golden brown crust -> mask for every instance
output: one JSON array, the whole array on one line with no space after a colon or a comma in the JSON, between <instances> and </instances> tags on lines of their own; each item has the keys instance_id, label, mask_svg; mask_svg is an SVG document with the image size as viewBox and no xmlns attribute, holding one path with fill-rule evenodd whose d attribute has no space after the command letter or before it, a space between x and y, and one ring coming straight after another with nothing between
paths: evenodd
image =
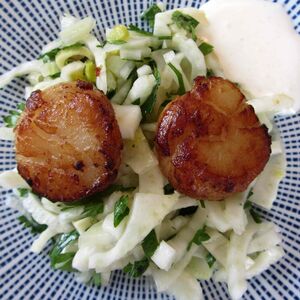
<instances>
[{"instance_id":1,"label":"golden brown crust","mask_svg":"<svg viewBox=\"0 0 300 300\"><path fill-rule=\"evenodd\" d=\"M15 130L16 136L16 158L18 165L18 170L21 175L31 186L34 192L53 201L74 201L105 189L115 180L120 165L122 145L121 134L111 104L105 95L97 90L93 90L93 86L86 82L78 81L70 83L59 84L42 91L34 91L27 101L25 110Z\"/></svg>"},{"instance_id":2,"label":"golden brown crust","mask_svg":"<svg viewBox=\"0 0 300 300\"><path fill-rule=\"evenodd\" d=\"M192 91L176 98L165 108L160 117L158 124L155 144L161 169L163 173L176 190L193 198L212 200L220 200L231 195L232 193L244 191L251 182L263 169L269 158L271 140L266 127L261 125L252 107L246 104L244 96L234 84L221 78L213 77L209 78L197 77Z\"/></svg>"}]
</instances>

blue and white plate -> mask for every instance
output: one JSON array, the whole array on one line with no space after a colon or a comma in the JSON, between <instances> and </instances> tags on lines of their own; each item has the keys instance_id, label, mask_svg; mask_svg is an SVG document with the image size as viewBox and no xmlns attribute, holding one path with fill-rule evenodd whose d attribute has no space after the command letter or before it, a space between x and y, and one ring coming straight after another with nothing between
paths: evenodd
<instances>
[{"instance_id":1,"label":"blue and white plate","mask_svg":"<svg viewBox=\"0 0 300 300\"><path fill-rule=\"evenodd\" d=\"M114 300L135 299L171 299L168 295L156 293L153 284L146 278L135 280L124 275L120 272L114 272L111 285L104 288L86 286L77 282L70 273L51 270L46 250L43 255L36 255L28 251L35 237L28 230L23 228L17 220L17 213L6 207L5 200L11 191L0 190L0 299L35 299L39 300L54 299L110 299ZM105 29L119 23L143 25L139 17L149 4L149 1L109 0L0 0L0 74L22 62L34 59L38 56L43 45L56 38L59 28L59 18L65 11L80 17L89 15L94 17L97 21L97 27L96 34L98 38L103 37ZM279 127L285 147L288 164L287 175L281 183L276 201L271 211L261 211L265 218L274 222L281 228L285 256L268 270L249 282L249 288L243 299L300 299L300 180L300 115L286 117L277 117L276 122ZM0 92L0 116L6 115L23 98L25 82L19 78ZM227 288L224 284L218 284L211 281L202 283L205 299L229 299ZM11 169L15 165L13 143L1 141L0 146L0 171ZM300 0L277 0L283 5L293 21L296 29L300 34ZM167 9L189 6L199 7L204 1L177 1L168 1Z\"/></svg>"}]
</instances>

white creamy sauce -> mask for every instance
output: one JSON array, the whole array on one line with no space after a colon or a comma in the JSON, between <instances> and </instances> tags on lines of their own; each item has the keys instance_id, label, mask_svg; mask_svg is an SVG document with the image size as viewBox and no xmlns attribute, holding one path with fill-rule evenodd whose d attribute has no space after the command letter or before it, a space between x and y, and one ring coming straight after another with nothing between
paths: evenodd
<instances>
[{"instance_id":1,"label":"white creamy sauce","mask_svg":"<svg viewBox=\"0 0 300 300\"><path fill-rule=\"evenodd\" d=\"M224 70L225 77L231 81L240 83L243 88L256 98L269 95L284 94L294 99L293 112L299 111L300 107L300 36L297 34L289 17L280 5L260 0L211 0L200 8L206 15L209 24L203 27L201 34L214 46L217 55Z\"/></svg>"}]
</instances>

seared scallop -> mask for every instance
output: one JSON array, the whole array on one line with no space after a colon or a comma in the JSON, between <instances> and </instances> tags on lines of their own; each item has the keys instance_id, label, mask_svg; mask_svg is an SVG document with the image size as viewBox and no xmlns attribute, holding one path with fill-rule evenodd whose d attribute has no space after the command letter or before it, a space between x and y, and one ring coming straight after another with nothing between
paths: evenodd
<instances>
[{"instance_id":1,"label":"seared scallop","mask_svg":"<svg viewBox=\"0 0 300 300\"><path fill-rule=\"evenodd\" d=\"M221 200L234 193L244 191L263 169L269 159L271 140L266 127L260 124L252 106L247 104L243 95L235 84L221 78L215 77L208 78L202 77L197 77L192 91L176 98L167 106L161 114L158 124L155 144L161 170L176 190L184 194L197 199L214 200Z\"/></svg>"},{"instance_id":2,"label":"seared scallop","mask_svg":"<svg viewBox=\"0 0 300 300\"><path fill-rule=\"evenodd\" d=\"M59 84L42 91L38 90L32 93L26 103L26 107L15 129L16 139L16 157L18 170L21 175L29 184L34 192L53 201L74 201L89 196L94 193L106 189L116 178L121 159L122 141L120 131L111 104L107 98L101 91L93 90L92 84L82 81Z\"/></svg>"}]
</instances>

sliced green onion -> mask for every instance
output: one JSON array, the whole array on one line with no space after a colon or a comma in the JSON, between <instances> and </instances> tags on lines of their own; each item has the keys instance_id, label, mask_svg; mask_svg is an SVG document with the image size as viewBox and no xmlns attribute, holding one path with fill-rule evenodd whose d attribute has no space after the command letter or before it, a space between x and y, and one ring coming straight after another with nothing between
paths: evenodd
<instances>
[{"instance_id":1,"label":"sliced green onion","mask_svg":"<svg viewBox=\"0 0 300 300\"><path fill-rule=\"evenodd\" d=\"M70 62L70 58L75 57L85 57L91 60L93 59L93 56L89 49L85 47L70 47L63 49L57 53L56 57L55 58L56 65L61 69L65 66L64 65Z\"/></svg>"}]
</instances>

